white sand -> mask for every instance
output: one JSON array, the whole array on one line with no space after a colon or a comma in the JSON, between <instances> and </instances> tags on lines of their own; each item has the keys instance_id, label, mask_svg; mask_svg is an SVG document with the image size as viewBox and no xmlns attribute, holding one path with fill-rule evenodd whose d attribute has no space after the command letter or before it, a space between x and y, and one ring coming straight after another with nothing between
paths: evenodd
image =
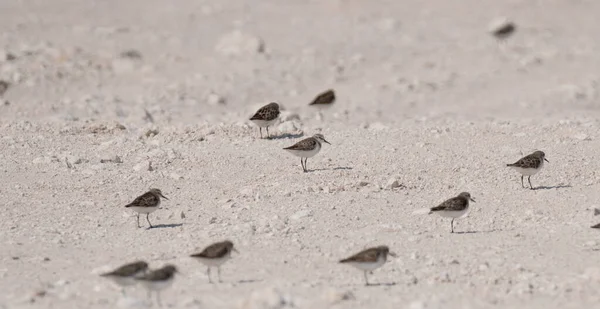
<instances>
[{"instance_id":1,"label":"white sand","mask_svg":"<svg viewBox=\"0 0 600 309\"><path fill-rule=\"evenodd\" d=\"M8 1L0 1L0 79L12 82L0 103L0 223L0 308L145 308L145 292L139 287L130 289L126 298L98 273L137 259L146 259L153 268L172 262L182 271L174 286L161 294L165 306L175 308L397 308L586 308L598 307L600 231L589 228L600 221L592 209L600 204L599 146L600 114L600 2L595 0L499 1L484 0L330 1L173 1ZM187 256L210 243L231 238L239 251L222 269L224 284L208 285L204 267ZM369 277L380 286L364 287L361 273L336 261L367 247L385 244L399 255ZM417 209L433 206L462 191L469 191L476 201L468 217L455 222L456 234L450 234L450 221L439 216L411 215ZM170 198L149 219L161 229L136 229L134 213L122 207L153 186ZM262 140L248 118L262 105L277 100L285 109L280 126L269 130L285 138ZM544 150L549 162L531 181L538 190L521 189L520 175L504 166L537 149ZM309 173L302 173L299 159L281 149L320 131L330 143L308 162ZM488 33L488 23L504 15L517 23L517 33L501 47ZM314 96L329 88L335 89L339 101L319 119L307 105ZM138 50L142 58L125 58L119 53Z\"/></svg>"}]
</instances>

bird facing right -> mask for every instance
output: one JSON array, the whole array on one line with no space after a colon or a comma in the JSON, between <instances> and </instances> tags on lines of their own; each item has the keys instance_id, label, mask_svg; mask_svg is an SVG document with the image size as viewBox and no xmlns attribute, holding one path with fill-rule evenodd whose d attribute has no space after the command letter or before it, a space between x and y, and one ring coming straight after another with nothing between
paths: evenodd
<instances>
[{"instance_id":1,"label":"bird facing right","mask_svg":"<svg viewBox=\"0 0 600 309\"><path fill-rule=\"evenodd\" d=\"M104 273L99 276L101 276L110 279L119 286L123 288L129 286L136 284L136 278L142 276L147 271L148 267L147 262L143 261L137 261L132 263L126 264L110 272ZM122 289L123 294L125 289Z\"/></svg>"},{"instance_id":2,"label":"bird facing right","mask_svg":"<svg viewBox=\"0 0 600 309\"><path fill-rule=\"evenodd\" d=\"M391 257L396 257L395 253L391 252L387 246L379 246L377 247L369 248L347 258L339 261L338 263L347 264L356 268L363 271L364 275L365 283L367 286L370 285L368 281L367 273L379 268L384 265L387 260L388 253Z\"/></svg>"},{"instance_id":3,"label":"bird facing right","mask_svg":"<svg viewBox=\"0 0 600 309\"><path fill-rule=\"evenodd\" d=\"M218 278L221 283L221 273L220 268L222 264L223 264L231 258L231 252L233 251L237 252L232 242L228 240L224 241L218 242L208 246L202 252L190 255L192 258L196 259L202 263L207 266L207 274L210 284L212 281L210 274L210 267L217 267L218 273Z\"/></svg>"},{"instance_id":4,"label":"bird facing right","mask_svg":"<svg viewBox=\"0 0 600 309\"><path fill-rule=\"evenodd\" d=\"M157 296L157 303L162 307L160 296L160 291L164 290L172 285L174 281L175 275L178 271L174 265L168 264L163 267L150 272L143 276L137 278L148 291L148 297L150 298L152 292L156 292Z\"/></svg>"},{"instance_id":5,"label":"bird facing right","mask_svg":"<svg viewBox=\"0 0 600 309\"><path fill-rule=\"evenodd\" d=\"M412 212L415 214L430 214L435 213L443 217L447 217L452 218L451 223L451 233L454 233L453 224L454 220L460 218L467 216L469 209L469 201L475 202L471 197L470 193L466 192L461 192L459 195L446 200L437 206L430 208L426 208Z\"/></svg>"},{"instance_id":6,"label":"bird facing right","mask_svg":"<svg viewBox=\"0 0 600 309\"><path fill-rule=\"evenodd\" d=\"M321 109L331 107L335 101L336 99L335 93L333 89L330 89L318 95L309 105L309 106L313 106L317 107Z\"/></svg>"},{"instance_id":7,"label":"bird facing right","mask_svg":"<svg viewBox=\"0 0 600 309\"><path fill-rule=\"evenodd\" d=\"M137 197L134 201L124 207L129 208L137 212L137 224L138 228L140 227L139 220L139 214L141 213L146 214L146 219L149 224L150 228L154 228L153 227L149 220L149 214L153 212L159 208L161 202L161 198L169 199L163 195L160 189L153 188L147 192Z\"/></svg>"},{"instance_id":8,"label":"bird facing right","mask_svg":"<svg viewBox=\"0 0 600 309\"><path fill-rule=\"evenodd\" d=\"M296 156L301 158L301 165L304 172L308 172L306 165L307 158L313 157L315 155L321 150L322 144L323 142L331 145L324 137L322 134L315 134L313 136L300 141L293 145L282 149L286 150Z\"/></svg>"},{"instance_id":9,"label":"bird facing right","mask_svg":"<svg viewBox=\"0 0 600 309\"><path fill-rule=\"evenodd\" d=\"M507 164L507 166L512 168L521 174L522 187L525 188L523 181L524 176L528 176L528 181L530 185L530 189L534 191L534 189L531 183L530 177L538 173L542 169L544 165L544 161L549 162L545 157L545 153L542 151L535 151L535 152L524 157L520 159L516 162L512 164Z\"/></svg>"},{"instance_id":10,"label":"bird facing right","mask_svg":"<svg viewBox=\"0 0 600 309\"><path fill-rule=\"evenodd\" d=\"M262 128L266 126L267 137L270 137L269 133L268 128L276 122L280 113L279 107L278 103L273 102L260 108L250 119L253 122L259 127L260 135L262 139Z\"/></svg>"}]
</instances>

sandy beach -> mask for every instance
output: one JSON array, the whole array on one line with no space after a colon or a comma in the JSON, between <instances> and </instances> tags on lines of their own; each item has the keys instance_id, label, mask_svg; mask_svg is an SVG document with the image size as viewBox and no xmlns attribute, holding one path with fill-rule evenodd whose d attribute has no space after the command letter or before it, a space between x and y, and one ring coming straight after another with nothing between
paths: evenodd
<instances>
[{"instance_id":1,"label":"sandy beach","mask_svg":"<svg viewBox=\"0 0 600 309\"><path fill-rule=\"evenodd\" d=\"M593 209L600 208L600 164L596 157L600 144L600 79L599 2L590 0L501 1L479 0L452 1L266 0L176 1L8 0L0 2L0 80L9 85L0 94L0 223L0 308L153 308L142 286L128 288L125 295L99 274L142 258L154 269L171 263L180 269L173 286L160 294L164 308L218 308L261 309L292 308L398 308L405 309L498 308L600 308L599 230L589 227L600 222ZM208 284L205 267L188 256L212 243L229 238L239 251L222 268L223 283ZM362 272L337 262L361 250L386 244L397 256L368 276L373 285L365 287ZM454 221L455 233L450 233L450 220L436 215L414 215L415 210L432 207L466 190L474 198L468 217ZM160 188L167 198L149 218L156 227L148 230L144 215L137 229L135 213L124 206L151 188ZM520 174L505 166L536 150L543 150L549 162L531 180L536 190L521 187ZM319 132L331 143L308 161L308 172L304 174L298 158L282 149ZM280 121L269 129L274 138L260 140L259 129L249 119L262 105L277 101L281 107ZM515 34L500 42L489 33L491 23L506 17L517 25ZM331 108L320 112L308 105L317 94L334 88L337 99Z\"/></svg>"}]
</instances>

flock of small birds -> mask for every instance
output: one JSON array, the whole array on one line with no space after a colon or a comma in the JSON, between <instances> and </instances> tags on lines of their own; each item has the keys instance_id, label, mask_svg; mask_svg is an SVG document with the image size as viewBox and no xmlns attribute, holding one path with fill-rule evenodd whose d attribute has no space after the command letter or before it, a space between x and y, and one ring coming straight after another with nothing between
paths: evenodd
<instances>
[{"instance_id":1,"label":"flock of small birds","mask_svg":"<svg viewBox=\"0 0 600 309\"><path fill-rule=\"evenodd\" d=\"M170 264L155 270L149 270L148 263L144 261L137 261L122 266L101 276L111 279L123 289L138 282L147 289L149 299L152 292L156 292L158 305L161 305L160 298L160 291L171 286L177 272L177 268ZM367 274L385 265L388 256L396 257L395 253L391 252L388 246L383 245L366 249L338 262L349 265L361 270L364 274L365 285L370 285ZM221 266L230 259L232 251L238 253L231 241L225 240L206 247L202 252L189 255L207 267L207 275L209 283L213 283L210 272L213 267L217 268L219 282L221 282ZM469 211L469 203L475 201L469 192L462 192L456 196L446 200L437 206L414 211L414 214L437 214L443 217L451 218L451 233L454 233L454 219L466 217ZM137 224L140 228L139 218L140 214L146 214L146 219L150 228L154 228L149 219L149 215L158 209L161 203L161 198L167 199L159 189L154 188L136 198L124 207L134 210L137 214ZM319 153L323 143L331 144L321 134L317 134L302 140L293 145L283 149L300 158L303 171L307 172L307 159ZM535 190L531 182L531 177L540 171L547 160L543 151L536 151L507 166L521 173L521 185L525 189L524 176L528 177L530 189ZM280 113L278 104L274 102L261 107L250 119L259 127L261 139L263 138L262 128L266 128L267 137L270 137L268 128L276 123ZM335 92L330 89L316 97L310 105L323 107L332 105L335 101Z\"/></svg>"},{"instance_id":2,"label":"flock of small birds","mask_svg":"<svg viewBox=\"0 0 600 309\"><path fill-rule=\"evenodd\" d=\"M176 266L169 264L151 271L147 262L143 261L135 261L100 276L110 279L122 288L123 294L125 287L134 285L139 282L147 289L149 299L152 292L156 292L158 305L162 306L160 299L160 291L171 286L178 271ZM388 246L382 245L363 250L345 259L341 259L338 263L350 265L363 272L365 285L370 285L368 278L369 273L381 267L387 262L388 256L396 257L395 253L391 252ZM218 281L221 282L221 266L230 259L232 252L240 253L234 248L233 242L226 240L209 245L201 252L189 255L207 267L206 273L209 283L213 283L211 276L211 268L217 268ZM469 203L475 201L469 192L462 192L456 196L448 199L437 206L415 211L414 214L437 214L443 217L451 218L451 233L454 233L454 219L466 217L469 211ZM320 152L323 142L331 145L322 134L315 134L283 149L300 158L303 172L308 172L307 165L307 160ZM146 219L151 229L153 227L148 216L159 208L162 198L167 199L159 189L154 188L141 195L125 206L137 212L137 226L140 227L139 218L140 214L146 214ZM544 161L548 162L543 151L536 151L507 166L521 173L521 184L524 189L524 176L528 177L530 189L535 191L530 178L542 169ZM262 128L266 129L267 138L270 138L269 128L277 122L280 114L280 108L278 103L272 102L260 108L249 120L259 127L260 138L263 138ZM318 95L309 105L318 108L320 112L331 107L336 100L336 95L332 88ZM492 30L492 35L502 41L514 33L516 26L512 23L508 22Z\"/></svg>"}]
</instances>

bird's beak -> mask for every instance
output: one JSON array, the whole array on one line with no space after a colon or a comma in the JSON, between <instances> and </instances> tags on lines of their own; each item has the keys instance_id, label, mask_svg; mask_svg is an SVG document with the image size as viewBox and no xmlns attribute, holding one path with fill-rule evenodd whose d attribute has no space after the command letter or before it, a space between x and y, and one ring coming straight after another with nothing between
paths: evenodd
<instances>
[{"instance_id":1,"label":"bird's beak","mask_svg":"<svg viewBox=\"0 0 600 309\"><path fill-rule=\"evenodd\" d=\"M544 159L545 161L549 163L549 162L545 157Z\"/></svg>"},{"instance_id":2,"label":"bird's beak","mask_svg":"<svg viewBox=\"0 0 600 309\"><path fill-rule=\"evenodd\" d=\"M232 252L233 251L239 254L239 252L236 248L232 248Z\"/></svg>"},{"instance_id":3,"label":"bird's beak","mask_svg":"<svg viewBox=\"0 0 600 309\"><path fill-rule=\"evenodd\" d=\"M323 140L324 142L330 145L331 145L329 142L324 139Z\"/></svg>"},{"instance_id":4,"label":"bird's beak","mask_svg":"<svg viewBox=\"0 0 600 309\"><path fill-rule=\"evenodd\" d=\"M388 254L393 257L397 257L397 254L393 252L390 251Z\"/></svg>"},{"instance_id":5,"label":"bird's beak","mask_svg":"<svg viewBox=\"0 0 600 309\"><path fill-rule=\"evenodd\" d=\"M161 194L160 195L161 197L167 200L169 200L167 197Z\"/></svg>"},{"instance_id":6,"label":"bird's beak","mask_svg":"<svg viewBox=\"0 0 600 309\"><path fill-rule=\"evenodd\" d=\"M474 202L476 201L472 198L469 199L473 202Z\"/></svg>"}]
</instances>

